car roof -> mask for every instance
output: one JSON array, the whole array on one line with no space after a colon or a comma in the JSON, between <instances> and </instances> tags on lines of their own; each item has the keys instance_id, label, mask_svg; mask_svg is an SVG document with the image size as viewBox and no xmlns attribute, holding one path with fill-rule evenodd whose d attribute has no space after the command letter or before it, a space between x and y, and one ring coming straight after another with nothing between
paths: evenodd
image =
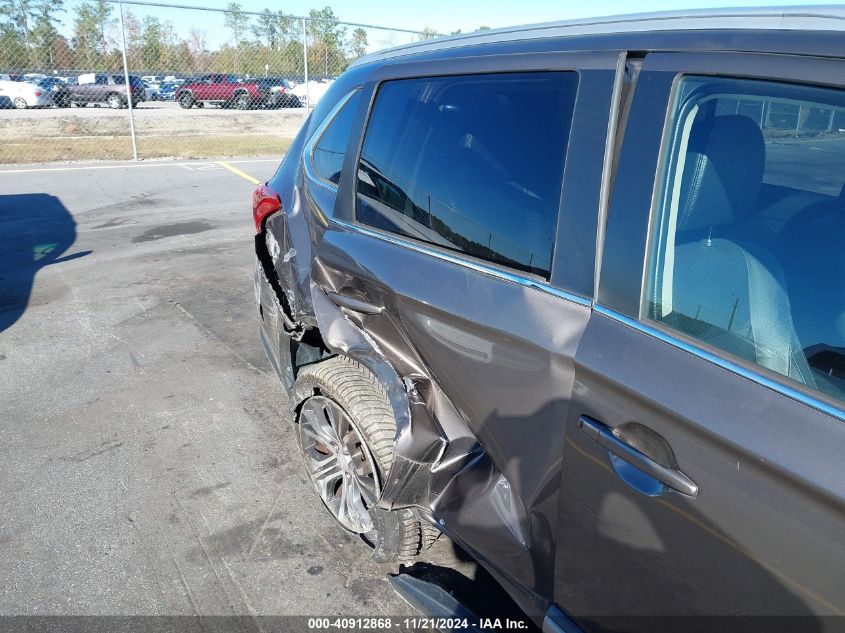
<instances>
[{"instance_id":1,"label":"car roof","mask_svg":"<svg viewBox=\"0 0 845 633\"><path fill-rule=\"evenodd\" d=\"M393 59L417 54L456 50L471 46L581 36L616 35L687 31L796 32L817 32L822 31L840 33L845 30L845 5L815 5L798 7L758 7L667 11L621 15L550 22L486 30L446 37L440 37L386 49L363 56L353 63L352 67L379 61L386 62Z\"/></svg>"}]
</instances>

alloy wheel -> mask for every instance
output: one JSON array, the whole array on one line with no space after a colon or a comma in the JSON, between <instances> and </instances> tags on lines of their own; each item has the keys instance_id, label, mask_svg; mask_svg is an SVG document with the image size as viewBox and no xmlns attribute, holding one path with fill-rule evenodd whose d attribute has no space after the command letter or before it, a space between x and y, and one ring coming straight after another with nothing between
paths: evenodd
<instances>
[{"instance_id":1,"label":"alloy wheel","mask_svg":"<svg viewBox=\"0 0 845 633\"><path fill-rule=\"evenodd\" d=\"M26 100L20 97L14 99L14 104L15 108L19 109L23 109L27 108L27 104Z\"/></svg>"},{"instance_id":2,"label":"alloy wheel","mask_svg":"<svg viewBox=\"0 0 845 633\"><path fill-rule=\"evenodd\" d=\"M300 448L304 454L308 473L321 499L338 522L345 528L355 533L364 534L372 531L374 526L369 510L377 501L380 490L370 451L348 414L334 400L321 396L314 396L305 402L299 415L298 436Z\"/></svg>"}]
</instances>

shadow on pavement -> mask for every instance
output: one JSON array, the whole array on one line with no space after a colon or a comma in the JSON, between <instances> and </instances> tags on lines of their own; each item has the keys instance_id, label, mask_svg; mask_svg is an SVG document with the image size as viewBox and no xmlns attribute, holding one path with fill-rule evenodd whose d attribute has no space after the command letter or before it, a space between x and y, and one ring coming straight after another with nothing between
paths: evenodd
<instances>
[{"instance_id":1,"label":"shadow on pavement","mask_svg":"<svg viewBox=\"0 0 845 633\"><path fill-rule=\"evenodd\" d=\"M524 623L526 627L519 630L530 632L539 630L494 578L466 552L452 542L455 557L462 562L472 564L472 578L452 568L426 562L418 562L410 566L403 566L399 572L436 585L444 589L481 620L497 618L503 622L507 619Z\"/></svg>"},{"instance_id":2,"label":"shadow on pavement","mask_svg":"<svg viewBox=\"0 0 845 633\"><path fill-rule=\"evenodd\" d=\"M85 256L92 251L83 251L67 256L62 256L76 240L76 223L64 205L54 196L39 193L35 194L0 195L0 333L14 324L26 310L36 274L42 267Z\"/></svg>"}]
</instances>

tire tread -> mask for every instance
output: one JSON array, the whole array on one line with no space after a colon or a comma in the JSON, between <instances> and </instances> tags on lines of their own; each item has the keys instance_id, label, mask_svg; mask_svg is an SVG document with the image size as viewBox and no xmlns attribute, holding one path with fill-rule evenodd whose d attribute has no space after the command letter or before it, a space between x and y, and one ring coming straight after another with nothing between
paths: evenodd
<instances>
[{"instance_id":1,"label":"tire tread","mask_svg":"<svg viewBox=\"0 0 845 633\"><path fill-rule=\"evenodd\" d=\"M376 464L381 484L393 464L396 427L392 408L383 385L368 369L356 361L342 356L337 356L315 364L306 366L300 372L296 380L308 389L318 389L324 395L336 400L354 420L367 443ZM397 561L410 561L434 542L425 526L411 509L400 509L395 511L399 522L399 545L397 549Z\"/></svg>"}]
</instances>

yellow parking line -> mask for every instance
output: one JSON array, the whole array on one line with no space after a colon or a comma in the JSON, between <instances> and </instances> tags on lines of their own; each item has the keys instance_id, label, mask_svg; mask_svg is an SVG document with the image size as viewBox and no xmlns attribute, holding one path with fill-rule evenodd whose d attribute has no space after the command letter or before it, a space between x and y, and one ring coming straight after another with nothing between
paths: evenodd
<instances>
[{"instance_id":1,"label":"yellow parking line","mask_svg":"<svg viewBox=\"0 0 845 633\"><path fill-rule=\"evenodd\" d=\"M217 161L217 164L228 170L233 173L245 179L253 184L257 185L261 183L261 181L253 177L241 170L226 162L222 161Z\"/></svg>"}]
</instances>

